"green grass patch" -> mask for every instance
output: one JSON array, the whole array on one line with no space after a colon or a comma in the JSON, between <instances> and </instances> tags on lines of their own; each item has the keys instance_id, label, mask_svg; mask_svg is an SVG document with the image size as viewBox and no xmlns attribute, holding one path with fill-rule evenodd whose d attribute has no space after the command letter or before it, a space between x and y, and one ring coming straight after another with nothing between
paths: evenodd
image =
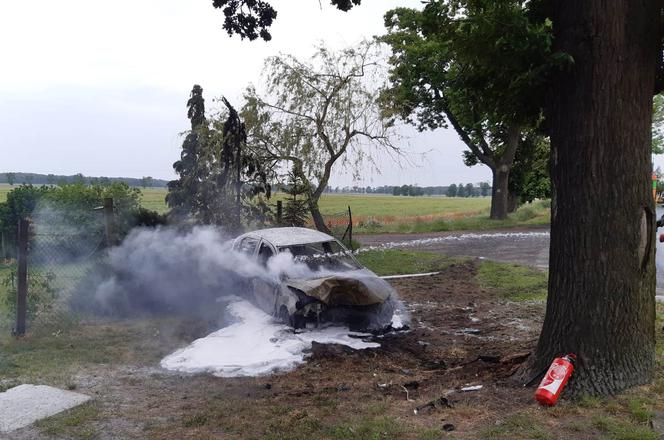
<instances>
[{"instance_id":1,"label":"green grass patch","mask_svg":"<svg viewBox=\"0 0 664 440\"><path fill-rule=\"evenodd\" d=\"M597 415L592 420L593 426L598 430L605 434L604 437L613 440L660 440L660 435L648 427L640 424L631 423L614 417L603 415Z\"/></svg>"},{"instance_id":2,"label":"green grass patch","mask_svg":"<svg viewBox=\"0 0 664 440\"><path fill-rule=\"evenodd\" d=\"M111 324L82 324L64 331L51 333L41 332L18 338L11 337L8 332L0 333L0 378L19 378L26 381L35 380L42 382L46 379L53 385L66 388L75 386L70 377L77 369L102 364L121 364L130 365L156 361L167 353L159 340L155 339L155 335L161 335L160 330L172 324L166 321L145 320L145 321L124 321ZM169 344L171 348L178 343L174 341Z\"/></svg>"},{"instance_id":3,"label":"green grass patch","mask_svg":"<svg viewBox=\"0 0 664 440\"><path fill-rule=\"evenodd\" d=\"M535 300L540 301L546 299L547 293L547 273L534 268L508 263L501 263L490 261L483 261L478 268L477 279L481 286L487 288L494 290L506 299L514 301L522 301Z\"/></svg>"},{"instance_id":4,"label":"green grass patch","mask_svg":"<svg viewBox=\"0 0 664 440\"><path fill-rule=\"evenodd\" d=\"M358 260L368 268L380 276L422 273L438 271L457 260L434 253L416 251L394 250L377 250L358 253Z\"/></svg>"},{"instance_id":5,"label":"green grass patch","mask_svg":"<svg viewBox=\"0 0 664 440\"><path fill-rule=\"evenodd\" d=\"M67 438L79 440L95 439L99 436L96 430L92 424L101 417L101 411L95 402L89 402L82 405L49 418L36 422L36 427L40 429L46 435L57 438Z\"/></svg>"},{"instance_id":6,"label":"green grass patch","mask_svg":"<svg viewBox=\"0 0 664 440\"><path fill-rule=\"evenodd\" d=\"M332 439L349 440L390 440L398 438L405 432L405 428L392 418L384 417L366 418L357 422L345 423L337 425L327 429L327 436Z\"/></svg>"},{"instance_id":7,"label":"green grass patch","mask_svg":"<svg viewBox=\"0 0 664 440\"><path fill-rule=\"evenodd\" d=\"M486 429L483 433L482 438L489 439L503 439L507 438L514 439L538 439L540 440L553 439L554 437L549 429L540 424L537 419L525 413L511 415L491 428Z\"/></svg>"}]
</instances>

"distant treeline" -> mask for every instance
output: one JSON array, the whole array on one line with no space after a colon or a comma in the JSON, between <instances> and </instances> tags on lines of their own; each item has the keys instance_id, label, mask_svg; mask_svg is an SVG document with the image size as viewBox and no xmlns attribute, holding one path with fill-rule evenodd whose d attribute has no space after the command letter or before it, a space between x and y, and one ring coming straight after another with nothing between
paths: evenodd
<instances>
[{"instance_id":1,"label":"distant treeline","mask_svg":"<svg viewBox=\"0 0 664 440\"><path fill-rule=\"evenodd\" d=\"M325 193L352 194L389 194L397 196L437 196L460 197L469 197L490 196L492 187L486 182L482 182L476 185L471 183L465 184L454 184L447 186L432 186L422 187L415 185L387 186L371 187L372 186L363 187L355 186L337 187L327 186Z\"/></svg>"},{"instance_id":2,"label":"distant treeline","mask_svg":"<svg viewBox=\"0 0 664 440\"><path fill-rule=\"evenodd\" d=\"M141 178L119 177L108 177L102 176L100 177L86 176L82 174L68 175L43 174L33 173L8 172L0 173L0 183L4 183L12 185L17 184L50 185L58 185L76 183L82 183L88 185L107 185L117 182L121 182L133 187L166 187L168 181L147 176Z\"/></svg>"}]
</instances>

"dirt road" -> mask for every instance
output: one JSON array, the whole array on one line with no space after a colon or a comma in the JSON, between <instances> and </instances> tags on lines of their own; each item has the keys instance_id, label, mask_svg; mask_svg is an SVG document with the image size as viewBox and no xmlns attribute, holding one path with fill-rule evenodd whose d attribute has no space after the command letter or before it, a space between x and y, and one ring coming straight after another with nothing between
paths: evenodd
<instances>
[{"instance_id":1,"label":"dirt road","mask_svg":"<svg viewBox=\"0 0 664 440\"><path fill-rule=\"evenodd\" d=\"M363 246L382 246L391 247L397 244L399 248L431 251L450 256L463 256L483 258L498 261L515 263L543 268L548 268L549 236L549 228L533 228L531 229L498 230L475 232L464 231L418 234L393 234L361 235L356 237Z\"/></svg>"}]
</instances>

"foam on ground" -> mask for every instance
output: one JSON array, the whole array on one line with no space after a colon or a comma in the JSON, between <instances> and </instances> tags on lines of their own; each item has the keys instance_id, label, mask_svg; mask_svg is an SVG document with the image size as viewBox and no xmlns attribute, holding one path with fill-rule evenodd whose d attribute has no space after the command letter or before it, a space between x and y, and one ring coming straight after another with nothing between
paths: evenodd
<instances>
[{"instance_id":1,"label":"foam on ground","mask_svg":"<svg viewBox=\"0 0 664 440\"><path fill-rule=\"evenodd\" d=\"M28 426L38 420L52 416L66 410L77 406L88 401L90 397L82 394L58 389L48 386L23 384L0 393L0 431L5 433Z\"/></svg>"},{"instance_id":2,"label":"foam on ground","mask_svg":"<svg viewBox=\"0 0 664 440\"><path fill-rule=\"evenodd\" d=\"M229 310L239 321L197 340L188 346L169 355L161 361L161 366L168 370L191 373L208 372L220 377L259 376L281 371L289 371L305 361L306 351L310 349L313 342L342 344L355 349L377 348L380 344L362 341L361 337L369 335L351 332L347 328L335 326L306 330L295 334L289 326L275 322L274 318L246 301L238 300L229 304Z\"/></svg>"}]
</instances>

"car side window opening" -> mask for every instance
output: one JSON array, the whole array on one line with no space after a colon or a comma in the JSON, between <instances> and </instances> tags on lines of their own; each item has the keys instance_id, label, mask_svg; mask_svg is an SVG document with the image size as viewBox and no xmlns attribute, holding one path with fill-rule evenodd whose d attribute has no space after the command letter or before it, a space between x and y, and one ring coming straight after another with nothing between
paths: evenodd
<instances>
[{"instance_id":1,"label":"car side window opening","mask_svg":"<svg viewBox=\"0 0 664 440\"><path fill-rule=\"evenodd\" d=\"M240 241L240 245L238 249L239 251L248 255L253 255L255 250L258 243L258 241L256 238L248 237Z\"/></svg>"},{"instance_id":2,"label":"car side window opening","mask_svg":"<svg viewBox=\"0 0 664 440\"><path fill-rule=\"evenodd\" d=\"M264 243L262 243L259 249L258 255L258 259L260 263L264 266L266 266L268 261L274 254L273 250L267 245Z\"/></svg>"}]
</instances>

